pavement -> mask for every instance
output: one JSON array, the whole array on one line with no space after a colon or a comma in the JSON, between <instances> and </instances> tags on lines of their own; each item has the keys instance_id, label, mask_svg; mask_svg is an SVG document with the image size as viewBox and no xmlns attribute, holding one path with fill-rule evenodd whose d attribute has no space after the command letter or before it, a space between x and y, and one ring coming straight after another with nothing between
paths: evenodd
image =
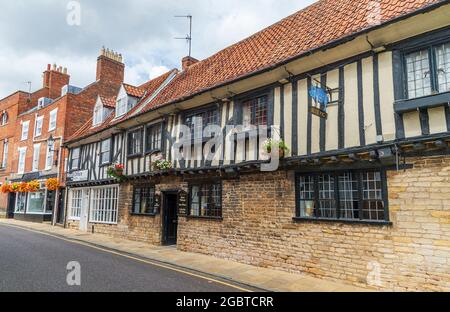
<instances>
[{"instance_id":1,"label":"pavement","mask_svg":"<svg viewBox=\"0 0 450 312\"><path fill-rule=\"evenodd\" d=\"M79 261L84 271L84 263L87 263L87 276L91 281L81 290L92 291L100 290L109 291L258 291L305 292L363 292L372 290L347 284L316 278L310 276L257 267L232 261L199 254L179 251L174 246L164 247L112 237L100 234L83 233L77 230L63 228L45 223L33 223L9 219L0 219L0 291L5 288L5 279L11 283L20 282L11 291L23 291L39 289L49 284L47 291L67 289L66 277L67 272L66 266L69 261ZM48 278L37 287L33 287L33 281L27 288L14 273L19 267L26 268L24 277L28 282L38 272ZM61 269L53 278L55 268ZM63 278L57 274L64 274ZM55 278L58 282L54 283Z\"/></svg>"}]
</instances>

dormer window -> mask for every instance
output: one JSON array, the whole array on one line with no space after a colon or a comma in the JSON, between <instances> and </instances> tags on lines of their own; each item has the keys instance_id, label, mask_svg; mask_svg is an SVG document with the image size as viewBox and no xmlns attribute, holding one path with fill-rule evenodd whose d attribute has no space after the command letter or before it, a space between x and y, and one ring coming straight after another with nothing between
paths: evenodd
<instances>
[{"instance_id":1,"label":"dormer window","mask_svg":"<svg viewBox=\"0 0 450 312\"><path fill-rule=\"evenodd\" d=\"M93 126L96 126L102 123L103 121L103 106L97 104L94 109L93 124Z\"/></svg>"},{"instance_id":2,"label":"dormer window","mask_svg":"<svg viewBox=\"0 0 450 312\"><path fill-rule=\"evenodd\" d=\"M127 97L125 97L117 100L116 107L116 117L119 117L127 113L128 105Z\"/></svg>"}]
</instances>

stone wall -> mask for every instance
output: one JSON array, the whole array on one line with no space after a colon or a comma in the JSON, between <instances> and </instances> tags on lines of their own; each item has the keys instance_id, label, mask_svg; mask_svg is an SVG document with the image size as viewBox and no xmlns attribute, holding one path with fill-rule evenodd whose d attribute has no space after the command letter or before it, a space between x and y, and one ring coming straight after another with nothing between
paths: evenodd
<instances>
[{"instance_id":1,"label":"stone wall","mask_svg":"<svg viewBox=\"0 0 450 312\"><path fill-rule=\"evenodd\" d=\"M223 221L180 218L178 233L178 248L185 251L202 253L258 266L308 274L322 278L347 281L355 285L390 290L422 290L429 291L450 290L450 157L434 157L425 159L409 159L415 168L404 171L389 171L388 182L391 226L312 221L308 222L296 222L292 219L295 213L294 172L283 172L243 175L239 179L223 181Z\"/></svg>"}]
</instances>

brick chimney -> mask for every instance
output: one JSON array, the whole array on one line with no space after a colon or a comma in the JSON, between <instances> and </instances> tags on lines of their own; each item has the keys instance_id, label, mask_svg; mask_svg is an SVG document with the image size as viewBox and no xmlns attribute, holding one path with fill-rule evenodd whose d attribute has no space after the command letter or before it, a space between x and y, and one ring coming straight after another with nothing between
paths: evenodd
<instances>
[{"instance_id":1,"label":"brick chimney","mask_svg":"<svg viewBox=\"0 0 450 312\"><path fill-rule=\"evenodd\" d=\"M182 59L182 69L183 71L192 65L198 62L198 60L190 56L187 56Z\"/></svg>"},{"instance_id":2,"label":"brick chimney","mask_svg":"<svg viewBox=\"0 0 450 312\"><path fill-rule=\"evenodd\" d=\"M110 50L103 47L101 51L100 55L97 60L97 65L96 80L100 80L111 83L116 84L122 84L124 80L124 72L125 66L122 60L122 55Z\"/></svg>"},{"instance_id":3,"label":"brick chimney","mask_svg":"<svg viewBox=\"0 0 450 312\"><path fill-rule=\"evenodd\" d=\"M49 89L48 98L55 99L61 96L61 88L66 85L70 83L70 77L67 73L67 68L63 68L62 66L57 67L56 63L52 66L48 63L47 69L43 75L43 87Z\"/></svg>"}]
</instances>

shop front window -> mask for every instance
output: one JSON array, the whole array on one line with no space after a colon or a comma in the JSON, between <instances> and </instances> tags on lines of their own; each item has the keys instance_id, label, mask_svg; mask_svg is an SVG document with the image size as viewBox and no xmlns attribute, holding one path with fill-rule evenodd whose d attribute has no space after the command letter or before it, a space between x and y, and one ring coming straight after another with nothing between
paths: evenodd
<instances>
[{"instance_id":1,"label":"shop front window","mask_svg":"<svg viewBox=\"0 0 450 312\"><path fill-rule=\"evenodd\" d=\"M30 213L43 213L44 209L44 205L45 193L43 192L38 192L34 193L29 193L29 199L27 212Z\"/></svg>"}]
</instances>

